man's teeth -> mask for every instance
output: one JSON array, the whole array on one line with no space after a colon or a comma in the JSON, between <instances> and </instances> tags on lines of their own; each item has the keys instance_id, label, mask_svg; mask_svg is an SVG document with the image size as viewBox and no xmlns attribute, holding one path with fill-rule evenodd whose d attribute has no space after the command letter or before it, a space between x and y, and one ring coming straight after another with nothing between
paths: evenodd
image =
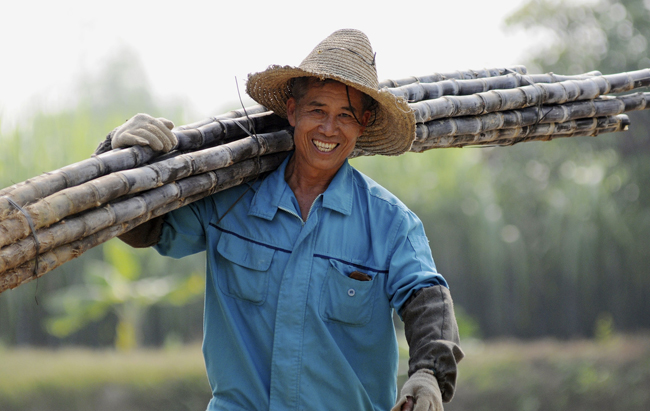
<instances>
[{"instance_id":1,"label":"man's teeth","mask_svg":"<svg viewBox=\"0 0 650 411\"><path fill-rule=\"evenodd\" d=\"M336 143L327 143L315 140L312 140L314 145L316 146L319 151L326 152L332 151L338 144Z\"/></svg>"}]
</instances>

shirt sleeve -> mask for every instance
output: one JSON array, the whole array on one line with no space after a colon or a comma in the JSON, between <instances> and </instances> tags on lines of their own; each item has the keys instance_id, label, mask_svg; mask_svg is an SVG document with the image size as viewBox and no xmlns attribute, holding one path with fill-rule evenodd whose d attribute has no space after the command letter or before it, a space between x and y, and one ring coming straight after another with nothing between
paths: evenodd
<instances>
[{"instance_id":1,"label":"shirt sleeve","mask_svg":"<svg viewBox=\"0 0 650 411\"><path fill-rule=\"evenodd\" d=\"M165 215L160 240L154 247L161 255L179 258L197 253L205 250L206 244L205 224L209 223L205 219L207 203L206 199L197 202L180 208Z\"/></svg>"},{"instance_id":2,"label":"shirt sleeve","mask_svg":"<svg viewBox=\"0 0 650 411\"><path fill-rule=\"evenodd\" d=\"M401 317L402 307L413 293L423 288L437 285L441 285L448 288L448 284L442 275L437 272L427 237L422 224L418 217L410 209L401 213L401 220L395 234L389 265L389 273L387 285L387 292L393 307Z\"/></svg>"}]
</instances>

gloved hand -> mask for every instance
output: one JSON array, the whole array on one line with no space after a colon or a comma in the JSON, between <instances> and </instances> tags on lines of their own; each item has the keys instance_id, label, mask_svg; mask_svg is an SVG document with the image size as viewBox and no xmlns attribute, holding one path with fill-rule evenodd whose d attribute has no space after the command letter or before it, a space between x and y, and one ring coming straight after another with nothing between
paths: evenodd
<instances>
[{"instance_id":1,"label":"gloved hand","mask_svg":"<svg viewBox=\"0 0 650 411\"><path fill-rule=\"evenodd\" d=\"M425 369L420 369L411 375L402 388L399 399L391 411L443 411L442 397L437 380L432 371Z\"/></svg>"},{"instance_id":2,"label":"gloved hand","mask_svg":"<svg viewBox=\"0 0 650 411\"><path fill-rule=\"evenodd\" d=\"M174 126L173 122L164 118L154 118L147 114L140 113L134 116L125 123L114 130L111 140L111 148L128 147L136 145L149 146L155 151L167 152L173 149L177 145L178 141L176 137L171 131Z\"/></svg>"}]
</instances>

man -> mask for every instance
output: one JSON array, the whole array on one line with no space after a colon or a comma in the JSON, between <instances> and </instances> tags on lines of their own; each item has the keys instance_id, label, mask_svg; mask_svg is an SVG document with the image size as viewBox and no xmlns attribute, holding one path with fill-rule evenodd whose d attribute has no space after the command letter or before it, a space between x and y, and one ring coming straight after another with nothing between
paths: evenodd
<instances>
[{"instance_id":1,"label":"man","mask_svg":"<svg viewBox=\"0 0 650 411\"><path fill-rule=\"evenodd\" d=\"M249 77L246 90L256 101L288 119L294 130L295 151L266 179L227 190L172 212L121 237L134 246L154 246L162 254L178 258L207 249L207 265L203 349L213 396L207 410L442 410L442 402L452 399L456 377L456 363L462 358L451 298L444 278L436 272L422 224L397 198L349 165L347 158L355 147L374 154L397 155L409 149L414 137L414 118L406 103L379 89L374 56L367 36L356 30L339 30L320 43L299 67L275 66ZM154 149L171 150L176 143L169 121L138 115L113 132L112 147L149 143ZM396 403L397 345L392 319L393 308L404 321L410 350L409 377Z\"/></svg>"}]
</instances>

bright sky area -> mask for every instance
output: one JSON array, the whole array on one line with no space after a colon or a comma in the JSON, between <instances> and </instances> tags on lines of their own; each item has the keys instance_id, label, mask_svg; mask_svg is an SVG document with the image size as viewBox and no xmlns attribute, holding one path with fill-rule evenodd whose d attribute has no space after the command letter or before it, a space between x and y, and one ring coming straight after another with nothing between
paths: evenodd
<instances>
[{"instance_id":1,"label":"bright sky area","mask_svg":"<svg viewBox=\"0 0 650 411\"><path fill-rule=\"evenodd\" d=\"M125 47L132 49L140 58L156 96L163 99L181 98L191 102L190 108L201 118L216 114L226 103L237 101L236 76L242 93L247 73L264 70L270 64L296 65L326 36L340 28L358 28L368 35L376 52L380 80L456 70L508 66L521 63L529 44L521 32L505 32L503 22L505 17L523 4L525 0L409 1L371 2L331 0L327 1L221 1L187 0L179 2L124 1L118 0L107 2L62 0L52 1L26 1L4 4L0 27L0 113L5 127L11 126L36 100L52 109L70 103L72 86L82 72L91 72Z\"/></svg>"}]
</instances>

